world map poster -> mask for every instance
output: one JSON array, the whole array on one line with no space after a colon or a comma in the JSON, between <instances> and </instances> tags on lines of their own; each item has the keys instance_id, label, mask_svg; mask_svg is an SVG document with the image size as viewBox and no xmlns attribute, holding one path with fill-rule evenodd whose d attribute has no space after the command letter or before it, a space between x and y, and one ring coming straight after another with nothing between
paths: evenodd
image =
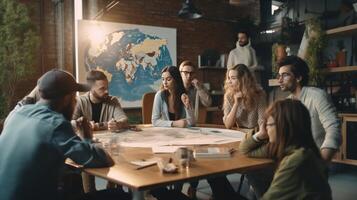
<instances>
[{"instance_id":1,"label":"world map poster","mask_svg":"<svg viewBox=\"0 0 357 200\"><path fill-rule=\"evenodd\" d=\"M141 107L142 95L148 92L157 91L161 84L161 71L165 66L172 65L176 65L176 29L160 27L118 23L84 20L78 20L78 39L77 76L80 82L85 82L86 72L92 69L103 70L109 81L109 94L118 97L123 108L134 108Z\"/></svg>"}]
</instances>

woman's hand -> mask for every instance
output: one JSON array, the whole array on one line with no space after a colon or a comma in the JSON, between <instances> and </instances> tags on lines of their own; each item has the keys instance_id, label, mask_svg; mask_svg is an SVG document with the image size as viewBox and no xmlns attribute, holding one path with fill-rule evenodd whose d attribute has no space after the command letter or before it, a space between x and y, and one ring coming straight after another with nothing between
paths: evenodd
<instances>
[{"instance_id":1,"label":"woman's hand","mask_svg":"<svg viewBox=\"0 0 357 200\"><path fill-rule=\"evenodd\" d=\"M238 103L239 99L243 98L243 93L242 92L238 92L234 94L234 103Z\"/></svg>"},{"instance_id":2,"label":"woman's hand","mask_svg":"<svg viewBox=\"0 0 357 200\"><path fill-rule=\"evenodd\" d=\"M264 140L265 140L269 138L269 135L267 134L266 123L267 122L263 122L260 126L259 130L256 134L256 138L261 141Z\"/></svg>"},{"instance_id":3,"label":"woman's hand","mask_svg":"<svg viewBox=\"0 0 357 200\"><path fill-rule=\"evenodd\" d=\"M188 126L188 123L186 119L181 119L179 120L173 121L172 123L172 127L175 127L184 128Z\"/></svg>"},{"instance_id":4,"label":"woman's hand","mask_svg":"<svg viewBox=\"0 0 357 200\"><path fill-rule=\"evenodd\" d=\"M187 94L183 93L181 96L181 100L184 105L187 109L192 109L191 103Z\"/></svg>"}]
</instances>

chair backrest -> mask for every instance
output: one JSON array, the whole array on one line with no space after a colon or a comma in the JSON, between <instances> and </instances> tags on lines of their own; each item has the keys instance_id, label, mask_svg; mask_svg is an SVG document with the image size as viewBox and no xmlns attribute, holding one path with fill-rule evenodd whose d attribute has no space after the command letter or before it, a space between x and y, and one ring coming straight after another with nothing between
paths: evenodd
<instances>
[{"instance_id":1,"label":"chair backrest","mask_svg":"<svg viewBox=\"0 0 357 200\"><path fill-rule=\"evenodd\" d=\"M154 99L156 93L154 92L148 92L150 93L145 93L142 98L142 123L145 124L151 124L152 111Z\"/></svg>"}]
</instances>

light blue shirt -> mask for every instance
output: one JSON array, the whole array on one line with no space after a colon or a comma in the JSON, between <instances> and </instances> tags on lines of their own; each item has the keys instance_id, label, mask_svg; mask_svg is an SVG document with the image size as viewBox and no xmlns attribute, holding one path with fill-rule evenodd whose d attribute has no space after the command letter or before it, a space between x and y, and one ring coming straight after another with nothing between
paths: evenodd
<instances>
[{"instance_id":1,"label":"light blue shirt","mask_svg":"<svg viewBox=\"0 0 357 200\"><path fill-rule=\"evenodd\" d=\"M163 91L158 91L155 96L153 105L152 116L152 122L153 126L160 127L171 127L173 122L169 117L168 105L166 101L164 99L164 95ZM186 119L190 127L195 125L195 121L194 112L192 109L187 109L183 106L182 114L180 119Z\"/></svg>"},{"instance_id":2,"label":"light blue shirt","mask_svg":"<svg viewBox=\"0 0 357 200\"><path fill-rule=\"evenodd\" d=\"M2 133L0 136L0 200L45 199L57 199L57 184L66 158L70 158L77 163L89 167L104 167L109 165L104 151L96 147L88 141L83 141L75 134L69 121L65 119L63 115L50 109L45 105L37 103L33 105L26 105L12 112L7 119Z\"/></svg>"}]
</instances>

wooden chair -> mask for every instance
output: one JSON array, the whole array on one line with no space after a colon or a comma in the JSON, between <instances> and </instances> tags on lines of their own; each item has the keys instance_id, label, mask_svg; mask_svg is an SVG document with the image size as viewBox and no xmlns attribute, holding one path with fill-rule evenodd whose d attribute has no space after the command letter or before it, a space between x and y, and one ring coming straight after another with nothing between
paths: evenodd
<instances>
[{"instance_id":1,"label":"wooden chair","mask_svg":"<svg viewBox=\"0 0 357 200\"><path fill-rule=\"evenodd\" d=\"M150 93L145 93L142 98L142 123L145 124L151 124L152 111L154 99L156 93L154 92L148 92Z\"/></svg>"}]
</instances>

